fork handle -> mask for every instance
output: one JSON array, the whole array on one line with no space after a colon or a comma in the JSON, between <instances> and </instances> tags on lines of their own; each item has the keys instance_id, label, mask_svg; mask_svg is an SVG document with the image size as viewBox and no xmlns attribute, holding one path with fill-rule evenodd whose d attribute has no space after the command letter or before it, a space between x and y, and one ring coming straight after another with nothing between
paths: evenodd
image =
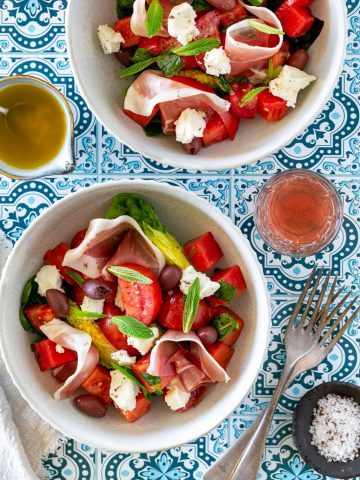
<instances>
[{"instance_id":1,"label":"fork handle","mask_svg":"<svg viewBox=\"0 0 360 480\"><path fill-rule=\"evenodd\" d=\"M293 368L289 367L285 367L274 393L272 400L267 407L263 410L252 424L241 436L222 458L215 463L204 475L203 480L256 480L261 461L265 443L272 419L281 396L284 391L293 378Z\"/></svg>"}]
</instances>

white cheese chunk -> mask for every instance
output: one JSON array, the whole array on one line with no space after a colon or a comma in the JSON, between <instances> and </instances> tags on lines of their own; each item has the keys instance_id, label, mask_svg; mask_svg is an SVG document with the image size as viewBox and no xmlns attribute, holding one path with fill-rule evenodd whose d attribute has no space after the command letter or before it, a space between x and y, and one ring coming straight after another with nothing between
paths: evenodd
<instances>
[{"instance_id":1,"label":"white cheese chunk","mask_svg":"<svg viewBox=\"0 0 360 480\"><path fill-rule=\"evenodd\" d=\"M56 343L55 349L57 353L61 354L65 352L64 348L61 345L57 344Z\"/></svg>"},{"instance_id":2,"label":"white cheese chunk","mask_svg":"<svg viewBox=\"0 0 360 480\"><path fill-rule=\"evenodd\" d=\"M304 89L312 82L316 80L316 77L308 74L294 67L285 65L282 70L278 78L270 81L269 86L270 91L273 95L281 98L287 102L287 106L295 108L298 94L300 90Z\"/></svg>"},{"instance_id":3,"label":"white cheese chunk","mask_svg":"<svg viewBox=\"0 0 360 480\"><path fill-rule=\"evenodd\" d=\"M119 350L110 354L112 360L117 363L121 366L129 366L133 365L136 361L136 357L131 357L126 350Z\"/></svg>"},{"instance_id":4,"label":"white cheese chunk","mask_svg":"<svg viewBox=\"0 0 360 480\"><path fill-rule=\"evenodd\" d=\"M100 314L102 314L105 300L104 299L100 300L95 300L90 298L86 296L85 295L83 301L81 305L81 310L83 311L92 312Z\"/></svg>"},{"instance_id":5,"label":"white cheese chunk","mask_svg":"<svg viewBox=\"0 0 360 480\"><path fill-rule=\"evenodd\" d=\"M144 355L150 351L154 344L155 340L159 337L160 333L158 328L156 327L150 327L153 333L153 337L149 339L141 339L132 337L128 337L127 339L127 343L135 348L143 355Z\"/></svg>"},{"instance_id":6,"label":"white cheese chunk","mask_svg":"<svg viewBox=\"0 0 360 480\"><path fill-rule=\"evenodd\" d=\"M176 140L181 143L186 144L190 143L196 137L202 137L206 126L206 120L205 122L206 113L202 111L190 108L186 108L181 114L178 119L174 122L176 129Z\"/></svg>"},{"instance_id":7,"label":"white cheese chunk","mask_svg":"<svg viewBox=\"0 0 360 480\"><path fill-rule=\"evenodd\" d=\"M121 33L117 32L107 25L100 25L98 28L98 35L100 42L102 48L105 54L117 53L120 49L121 43L125 41Z\"/></svg>"},{"instance_id":8,"label":"white cheese chunk","mask_svg":"<svg viewBox=\"0 0 360 480\"><path fill-rule=\"evenodd\" d=\"M121 309L123 311L125 310L121 294L121 289L119 285L118 284L116 296L114 301L115 305Z\"/></svg>"},{"instance_id":9,"label":"white cheese chunk","mask_svg":"<svg viewBox=\"0 0 360 480\"><path fill-rule=\"evenodd\" d=\"M110 396L116 405L118 407L124 411L129 411L133 410L136 406L136 398L140 390L139 386L135 382L124 376L119 370L114 370L110 372L111 377L110 392Z\"/></svg>"},{"instance_id":10,"label":"white cheese chunk","mask_svg":"<svg viewBox=\"0 0 360 480\"><path fill-rule=\"evenodd\" d=\"M182 277L180 281L180 289L186 296L188 292L191 285L192 285L196 278L199 278L200 284L200 299L213 295L220 287L219 283L211 281L209 277L203 273L196 271L193 266L188 266L182 273Z\"/></svg>"},{"instance_id":11,"label":"white cheese chunk","mask_svg":"<svg viewBox=\"0 0 360 480\"><path fill-rule=\"evenodd\" d=\"M56 289L65 292L61 287L62 283L62 279L59 271L56 266L48 265L44 265L38 272L35 278L35 281L38 285L38 293L42 296L46 296L46 291L49 289Z\"/></svg>"},{"instance_id":12,"label":"white cheese chunk","mask_svg":"<svg viewBox=\"0 0 360 480\"><path fill-rule=\"evenodd\" d=\"M175 37L183 45L185 45L193 40L200 33L195 24L196 12L189 3L184 2L172 8L168 18L168 32L170 36Z\"/></svg>"},{"instance_id":13,"label":"white cheese chunk","mask_svg":"<svg viewBox=\"0 0 360 480\"><path fill-rule=\"evenodd\" d=\"M168 391L164 398L167 404L171 410L175 411L185 407L189 400L192 395L184 389L178 377L173 378L168 386Z\"/></svg>"},{"instance_id":14,"label":"white cheese chunk","mask_svg":"<svg viewBox=\"0 0 360 480\"><path fill-rule=\"evenodd\" d=\"M204 62L207 73L218 77L223 74L223 75L231 73L231 65L230 60L223 48L224 47L220 47L211 50L205 53Z\"/></svg>"}]
</instances>

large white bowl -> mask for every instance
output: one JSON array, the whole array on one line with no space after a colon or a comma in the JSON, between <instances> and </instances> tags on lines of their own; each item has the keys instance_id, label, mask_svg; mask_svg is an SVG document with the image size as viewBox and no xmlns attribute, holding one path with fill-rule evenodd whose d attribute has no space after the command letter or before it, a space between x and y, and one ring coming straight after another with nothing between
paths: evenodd
<instances>
[{"instance_id":1,"label":"large white bowl","mask_svg":"<svg viewBox=\"0 0 360 480\"><path fill-rule=\"evenodd\" d=\"M125 181L97 185L81 190L56 203L40 216L24 233L11 254L4 270L0 290L0 344L5 362L15 384L29 404L49 423L64 434L84 443L114 451L139 452L162 450L191 441L213 428L235 409L248 392L258 373L267 349L270 320L267 291L261 269L247 241L226 216L195 195L175 187L150 181ZM160 218L181 243L211 229L225 254L220 266L240 265L248 287L234 307L245 320L245 327L228 370L232 380L227 384L221 384L211 387L208 394L199 406L182 414L171 412L160 398L155 400L150 413L134 424L127 424L114 409L101 419L94 419L79 412L69 400L57 402L51 397L57 385L49 373L41 373L30 349L31 336L22 329L18 317L19 305L22 289L27 279L41 267L43 253L61 241L69 241L74 233L85 227L92 218L103 216L111 198L119 192L136 192L144 196L155 208Z\"/></svg>"},{"instance_id":2,"label":"large white bowl","mask_svg":"<svg viewBox=\"0 0 360 480\"><path fill-rule=\"evenodd\" d=\"M345 2L341 0L315 0L311 8L315 15L325 21L325 26L320 36L310 49L310 60L305 70L319 79L299 95L300 99L296 108L289 111L283 120L271 123L259 118L252 121L242 121L235 141L222 142L205 149L195 156L187 155L175 139L163 136L147 138L142 129L122 112L124 94L130 81L119 79L120 65L116 59L103 54L97 36L97 27L101 24L112 25L116 16L114 0L102 0L100 9L98 0L70 0L67 13L67 42L72 69L80 90L88 105L97 117L113 135L136 151L161 163L183 168L204 170L233 168L259 160L275 152L295 138L310 125L324 106L335 86L342 67L346 41L346 17Z\"/></svg>"}]
</instances>

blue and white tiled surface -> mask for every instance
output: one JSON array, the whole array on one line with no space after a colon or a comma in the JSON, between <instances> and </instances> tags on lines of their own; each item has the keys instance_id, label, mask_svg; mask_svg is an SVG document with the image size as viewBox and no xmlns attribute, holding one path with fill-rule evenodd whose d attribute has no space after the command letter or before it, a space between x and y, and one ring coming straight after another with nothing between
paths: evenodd
<instances>
[{"instance_id":1,"label":"blue and white tiled surface","mask_svg":"<svg viewBox=\"0 0 360 480\"><path fill-rule=\"evenodd\" d=\"M188 189L205 198L231 218L251 242L264 269L271 295L273 325L268 358L249 396L230 417L209 434L190 444L164 452L140 455L116 454L91 448L65 438L58 451L44 462L51 480L200 480L204 471L240 435L270 398L280 373L284 359L281 333L298 294L308 275L315 258L311 257L299 261L274 253L262 241L254 228L253 215L254 200L264 182L274 173L293 167L309 168L328 176L341 194L345 208L345 217L342 229L335 241L315 259L338 272L354 295L360 293L360 257L359 253L360 215L360 139L359 135L360 95L360 21L359 0L347 0L349 23L348 45L344 70L332 97L313 125L289 145L273 155L255 164L237 169L203 174L162 166L138 154L115 140L94 117L77 91L68 61L63 23L68 0L0 0L0 76L30 74L49 80L66 95L72 106L76 122L76 150L78 162L75 172L69 176L22 182L0 177L0 228L12 242L16 242L31 221L52 203L69 193L97 182L132 177L155 179ZM291 436L292 412L300 396L313 386L327 380L344 380L360 384L359 366L360 318L353 324L325 362L298 378L282 398L268 439L259 479L286 480L320 480L325 478L308 467L296 451Z\"/></svg>"}]
</instances>

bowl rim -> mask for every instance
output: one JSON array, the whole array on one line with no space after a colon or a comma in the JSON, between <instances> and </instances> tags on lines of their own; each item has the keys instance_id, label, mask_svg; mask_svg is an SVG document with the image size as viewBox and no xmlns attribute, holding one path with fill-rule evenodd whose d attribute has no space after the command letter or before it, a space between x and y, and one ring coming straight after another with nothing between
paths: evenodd
<instances>
[{"instance_id":1,"label":"bowl rim","mask_svg":"<svg viewBox=\"0 0 360 480\"><path fill-rule=\"evenodd\" d=\"M331 70L328 75L326 83L323 89L323 95L317 97L309 109L306 124L299 122L298 128L290 133L289 129L284 129L282 140L279 144L273 141L246 154L240 152L229 159L221 156L216 160L212 160L211 166L206 165L206 158L197 161L197 156L183 155L183 161L174 160L170 156L164 157L152 152L151 156L142 148L137 147L131 138L126 139L114 133L106 118L101 118L97 113L92 100L92 93L87 91L81 79L73 51L71 38L73 37L71 20L79 14L78 8L76 0L69 0L66 13L65 26L65 31L68 54L71 69L73 73L76 84L87 105L97 119L115 139L128 146L132 150L159 163L182 169L207 171L222 170L236 168L259 161L275 153L290 143L305 130L308 126L312 124L330 98L335 88L343 68L346 50L347 38L347 12L344 1L336 2L330 7L338 9L338 26L341 33L337 36L341 42L342 48L335 50L334 55L336 59L337 68Z\"/></svg>"},{"instance_id":2,"label":"bowl rim","mask_svg":"<svg viewBox=\"0 0 360 480\"><path fill-rule=\"evenodd\" d=\"M82 196L89 190L101 190L113 185L128 185L129 189L137 186L150 186L160 188L170 195L173 191L179 195L192 197L194 201L199 202L202 209L212 214L213 218L231 230L234 239L242 243L246 249L246 254L255 268L252 272L256 277L258 291L257 298L262 295L262 302L256 302L257 313L255 318L261 318L267 333L261 337L262 342L261 346L262 354L256 356L254 373L247 382L247 386L244 390L244 394L238 401L222 411L220 415L214 416L213 421L208 423L205 428L189 434L187 440L173 440L169 442L165 439L158 442L157 447L124 449L119 446L110 446L110 442L106 441L104 445L88 439L79 432L64 428L55 414L51 417L42 412L33 398L28 398L22 387L22 383L15 370L11 368L5 341L6 336L1 334L1 330L4 323L0 321L0 350L7 370L14 384L24 399L39 416L54 428L66 436L93 447L121 453L130 453L135 454L156 452L180 446L194 441L212 430L234 411L237 407L248 395L260 372L267 354L270 336L271 320L270 298L262 268L250 243L231 219L214 206L194 193L177 186L151 180L128 179L115 180L89 186L67 195L53 204L35 219L16 243L5 264L0 280L0 304L4 304L5 296L5 283L4 279L11 268L12 260L27 240L27 232L35 230L38 224L49 211L55 206L70 202L74 196Z\"/></svg>"}]
</instances>

